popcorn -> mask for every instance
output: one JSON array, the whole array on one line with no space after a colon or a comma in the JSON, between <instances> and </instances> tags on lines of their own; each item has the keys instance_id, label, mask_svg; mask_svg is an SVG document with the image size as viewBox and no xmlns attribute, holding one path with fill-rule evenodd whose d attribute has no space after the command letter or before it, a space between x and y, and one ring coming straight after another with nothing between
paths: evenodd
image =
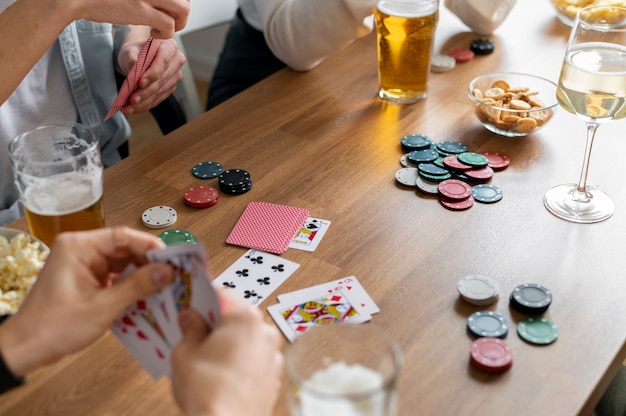
<instances>
[{"instance_id":1,"label":"popcorn","mask_svg":"<svg viewBox=\"0 0 626 416\"><path fill-rule=\"evenodd\" d=\"M48 250L44 250L42 244L33 240L27 234L21 233L14 236L9 242L5 236L0 236L0 314L10 314L17 311L36 279L47 258Z\"/></svg>"}]
</instances>

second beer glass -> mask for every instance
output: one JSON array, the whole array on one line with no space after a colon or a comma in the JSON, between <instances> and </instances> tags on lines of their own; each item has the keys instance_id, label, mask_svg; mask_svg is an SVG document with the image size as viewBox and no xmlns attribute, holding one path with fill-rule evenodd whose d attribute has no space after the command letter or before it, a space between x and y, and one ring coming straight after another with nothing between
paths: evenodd
<instances>
[{"instance_id":1,"label":"second beer glass","mask_svg":"<svg viewBox=\"0 0 626 416\"><path fill-rule=\"evenodd\" d=\"M439 17L439 0L379 0L377 5L375 14L378 44L379 83L380 87L379 94L380 98L390 101L404 104L413 103L423 100L427 94L427 81L430 68L435 33Z\"/></svg>"}]
</instances>

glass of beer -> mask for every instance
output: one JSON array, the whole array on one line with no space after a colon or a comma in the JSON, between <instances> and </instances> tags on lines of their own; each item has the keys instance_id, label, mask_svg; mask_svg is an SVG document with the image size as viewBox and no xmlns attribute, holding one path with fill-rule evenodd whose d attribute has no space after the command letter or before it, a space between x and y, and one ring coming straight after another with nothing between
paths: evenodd
<instances>
[{"instance_id":1,"label":"glass of beer","mask_svg":"<svg viewBox=\"0 0 626 416\"><path fill-rule=\"evenodd\" d=\"M45 124L14 137L9 144L9 152L15 180L31 233L50 246L58 232L82 230L104 227L103 194L103 171L98 140L95 131L84 125L72 123Z\"/></svg>"},{"instance_id":2,"label":"glass of beer","mask_svg":"<svg viewBox=\"0 0 626 416\"><path fill-rule=\"evenodd\" d=\"M378 46L379 97L388 101L405 104L418 102L427 97L427 83L430 67L435 33L439 18L439 0L379 0L375 12Z\"/></svg>"}]
</instances>

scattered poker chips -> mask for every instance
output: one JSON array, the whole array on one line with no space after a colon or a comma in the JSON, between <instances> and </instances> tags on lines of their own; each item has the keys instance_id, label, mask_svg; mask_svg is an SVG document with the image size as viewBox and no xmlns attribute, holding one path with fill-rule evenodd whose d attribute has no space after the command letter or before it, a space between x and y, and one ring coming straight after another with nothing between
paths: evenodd
<instances>
[{"instance_id":1,"label":"scattered poker chips","mask_svg":"<svg viewBox=\"0 0 626 416\"><path fill-rule=\"evenodd\" d=\"M469 275L461 278L457 284L457 290L462 298L470 304L481 306L486 306L495 303L499 298L499 289L496 282L488 277L480 275Z\"/></svg>"},{"instance_id":2,"label":"scattered poker chips","mask_svg":"<svg viewBox=\"0 0 626 416\"><path fill-rule=\"evenodd\" d=\"M519 312L526 314L535 315L541 314L547 310L552 302L552 294L548 289L538 284L530 283L526 283L516 287L512 292L510 298L510 303L513 308Z\"/></svg>"},{"instance_id":3,"label":"scattered poker chips","mask_svg":"<svg viewBox=\"0 0 626 416\"><path fill-rule=\"evenodd\" d=\"M533 344L542 345L546 345L554 342L558 337L558 329L555 324L548 320L543 318L528 318L517 323L517 331L519 336L526 341Z\"/></svg>"},{"instance_id":4,"label":"scattered poker chips","mask_svg":"<svg viewBox=\"0 0 626 416\"><path fill-rule=\"evenodd\" d=\"M198 242L197 237L189 231L182 229L174 229L161 232L158 237L167 245L169 246L184 243L192 243L194 244Z\"/></svg>"},{"instance_id":5,"label":"scattered poker chips","mask_svg":"<svg viewBox=\"0 0 626 416\"><path fill-rule=\"evenodd\" d=\"M219 188L224 192L233 195L242 194L249 191L252 187L252 183L249 172L242 169L232 169L223 171L218 177Z\"/></svg>"},{"instance_id":6,"label":"scattered poker chips","mask_svg":"<svg viewBox=\"0 0 626 416\"><path fill-rule=\"evenodd\" d=\"M177 212L171 207L161 205L163 206L156 206L149 208L143 212L142 216L142 220L143 224L147 227L156 229L160 228L164 228L169 226L175 223L177 219Z\"/></svg>"},{"instance_id":7,"label":"scattered poker chips","mask_svg":"<svg viewBox=\"0 0 626 416\"><path fill-rule=\"evenodd\" d=\"M205 162L201 162L195 165L191 170L193 175L198 178L205 179L215 178L224 171L223 167L220 163L211 161L207 161Z\"/></svg>"},{"instance_id":8,"label":"scattered poker chips","mask_svg":"<svg viewBox=\"0 0 626 416\"><path fill-rule=\"evenodd\" d=\"M196 186L188 189L184 194L183 198L185 203L189 206L200 209L214 206L218 202L219 198L218 192L215 188L207 186Z\"/></svg>"},{"instance_id":9,"label":"scattered poker chips","mask_svg":"<svg viewBox=\"0 0 626 416\"><path fill-rule=\"evenodd\" d=\"M505 338L508 333L508 325L505 319L500 315L491 311L479 311L470 315L467 320L467 329L472 335L478 338L482 337Z\"/></svg>"},{"instance_id":10,"label":"scattered poker chips","mask_svg":"<svg viewBox=\"0 0 626 416\"><path fill-rule=\"evenodd\" d=\"M499 338L487 337L477 339L473 342L470 351L470 361L474 366L483 371L493 373L499 373L505 371L511 367L513 363L513 351L507 342Z\"/></svg>"}]
</instances>

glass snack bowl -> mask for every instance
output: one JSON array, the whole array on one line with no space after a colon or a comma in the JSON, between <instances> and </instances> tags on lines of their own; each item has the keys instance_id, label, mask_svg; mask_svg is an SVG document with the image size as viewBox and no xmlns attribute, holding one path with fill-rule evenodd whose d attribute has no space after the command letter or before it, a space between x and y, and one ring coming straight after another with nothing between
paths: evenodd
<instances>
[{"instance_id":1,"label":"glass snack bowl","mask_svg":"<svg viewBox=\"0 0 626 416\"><path fill-rule=\"evenodd\" d=\"M472 100L474 113L485 128L492 132L505 137L522 137L540 130L551 120L558 104L556 97L556 84L548 79L530 74L501 72L481 75L471 81L468 88L468 96Z\"/></svg>"},{"instance_id":2,"label":"glass snack bowl","mask_svg":"<svg viewBox=\"0 0 626 416\"><path fill-rule=\"evenodd\" d=\"M568 26L572 26L577 13L582 8L595 5L605 5L626 7L626 0L550 0L550 2L554 8L558 19Z\"/></svg>"}]
</instances>

